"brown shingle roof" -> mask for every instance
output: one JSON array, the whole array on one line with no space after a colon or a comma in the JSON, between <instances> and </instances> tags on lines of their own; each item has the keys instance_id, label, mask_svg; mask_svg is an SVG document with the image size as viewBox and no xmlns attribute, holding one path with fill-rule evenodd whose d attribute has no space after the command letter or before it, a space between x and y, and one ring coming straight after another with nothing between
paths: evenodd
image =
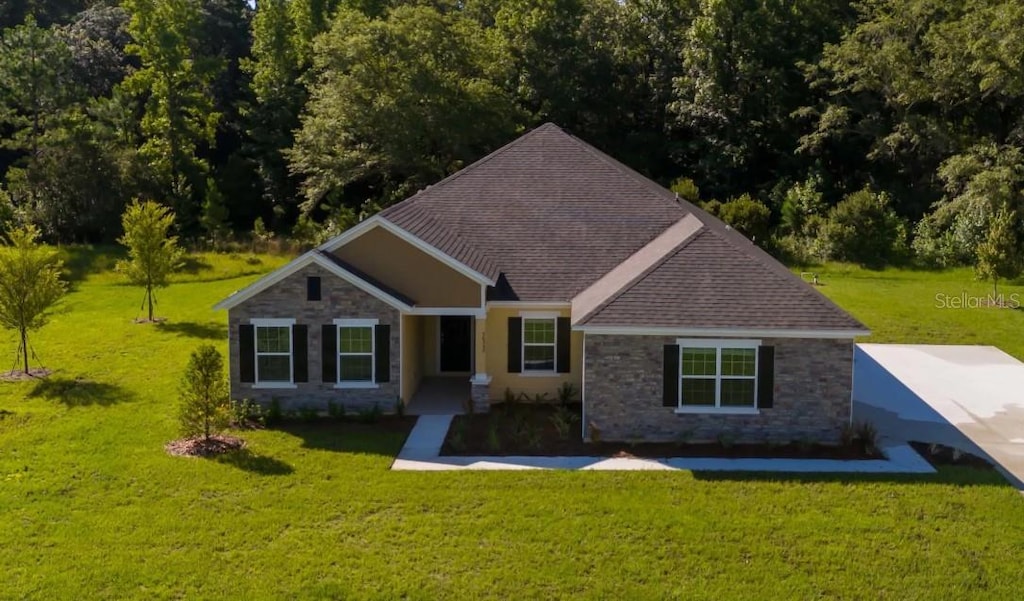
<instances>
[{"instance_id":1,"label":"brown shingle roof","mask_svg":"<svg viewBox=\"0 0 1024 601\"><path fill-rule=\"evenodd\" d=\"M499 283L488 291L488 299L574 302L574 322L587 325L715 328L864 329L862 325L724 223L551 124L546 124L416 195L383 211L380 216ZM679 244L661 243L675 236ZM688 215L688 226L679 225Z\"/></svg>"},{"instance_id":2,"label":"brown shingle roof","mask_svg":"<svg viewBox=\"0 0 1024 601\"><path fill-rule=\"evenodd\" d=\"M865 330L864 326L792 274L767 267L763 261L716 229L705 227L667 255L663 261L638 277L635 281L579 322L588 326L629 326L695 328L828 330Z\"/></svg>"},{"instance_id":3,"label":"brown shingle roof","mask_svg":"<svg viewBox=\"0 0 1024 601\"><path fill-rule=\"evenodd\" d=\"M458 239L481 263L462 262L486 274L479 264L490 261L505 275L513 297L529 301L568 301L686 214L671 194L553 125L547 123L443 181L382 212L381 216L453 256L453 239Z\"/></svg>"}]
</instances>

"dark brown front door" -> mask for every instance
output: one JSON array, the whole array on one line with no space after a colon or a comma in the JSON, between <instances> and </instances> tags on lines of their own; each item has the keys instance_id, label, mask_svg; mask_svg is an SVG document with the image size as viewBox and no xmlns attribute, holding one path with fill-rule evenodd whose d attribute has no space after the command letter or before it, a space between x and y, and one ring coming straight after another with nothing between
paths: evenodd
<instances>
[{"instance_id":1,"label":"dark brown front door","mask_svg":"<svg viewBox=\"0 0 1024 601\"><path fill-rule=\"evenodd\" d=\"M440 372L470 372L472 357L472 318L467 316L440 316Z\"/></svg>"}]
</instances>

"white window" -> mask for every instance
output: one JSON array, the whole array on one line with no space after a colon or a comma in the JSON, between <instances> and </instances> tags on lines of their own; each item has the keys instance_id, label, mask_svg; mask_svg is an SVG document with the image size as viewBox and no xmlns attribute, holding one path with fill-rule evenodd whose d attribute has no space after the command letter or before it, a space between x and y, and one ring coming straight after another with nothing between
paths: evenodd
<instances>
[{"instance_id":1,"label":"white window","mask_svg":"<svg viewBox=\"0 0 1024 601\"><path fill-rule=\"evenodd\" d=\"M556 317L524 317L522 326L523 338L522 344L523 372L540 372L555 373L556 343Z\"/></svg>"},{"instance_id":2,"label":"white window","mask_svg":"<svg viewBox=\"0 0 1024 601\"><path fill-rule=\"evenodd\" d=\"M338 385L344 387L372 387L375 380L375 363L374 359L375 347L374 329L379 321L375 319L338 319L333 321L337 327L338 335Z\"/></svg>"},{"instance_id":3,"label":"white window","mask_svg":"<svg viewBox=\"0 0 1024 601\"><path fill-rule=\"evenodd\" d=\"M255 347L255 384L260 385L292 385L293 370L292 337L292 330L295 320L291 319L254 319L250 321L254 327Z\"/></svg>"},{"instance_id":4,"label":"white window","mask_svg":"<svg viewBox=\"0 0 1024 601\"><path fill-rule=\"evenodd\" d=\"M712 408L724 410L757 410L757 352L760 341L744 340L720 340L680 339L680 364L679 408L683 410L693 408Z\"/></svg>"}]
</instances>

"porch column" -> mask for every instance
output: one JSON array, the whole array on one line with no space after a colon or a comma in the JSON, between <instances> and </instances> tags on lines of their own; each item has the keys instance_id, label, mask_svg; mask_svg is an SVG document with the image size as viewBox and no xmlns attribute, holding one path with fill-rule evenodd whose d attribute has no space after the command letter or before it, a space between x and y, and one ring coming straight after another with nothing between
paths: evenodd
<instances>
[{"instance_id":1,"label":"porch column","mask_svg":"<svg viewBox=\"0 0 1024 601\"><path fill-rule=\"evenodd\" d=\"M487 412L489 408L489 385L492 379L486 372L486 317L480 317L475 320L474 329L474 360L475 372L471 380L471 398L474 412Z\"/></svg>"}]
</instances>

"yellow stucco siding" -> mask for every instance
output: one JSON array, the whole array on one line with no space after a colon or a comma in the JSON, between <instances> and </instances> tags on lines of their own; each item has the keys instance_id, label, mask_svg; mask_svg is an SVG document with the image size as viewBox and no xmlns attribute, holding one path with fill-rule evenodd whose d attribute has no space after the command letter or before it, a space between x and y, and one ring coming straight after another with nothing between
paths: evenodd
<instances>
[{"instance_id":1,"label":"yellow stucco siding","mask_svg":"<svg viewBox=\"0 0 1024 601\"><path fill-rule=\"evenodd\" d=\"M334 251L339 258L390 287L410 297L421 307L480 307L481 289L480 284L458 272L381 227L376 227L366 232Z\"/></svg>"},{"instance_id":2,"label":"yellow stucco siding","mask_svg":"<svg viewBox=\"0 0 1024 601\"><path fill-rule=\"evenodd\" d=\"M579 398L583 376L583 332L572 332L570 357L571 361L571 369L570 373L547 376L535 376L508 372L508 317L519 317L521 309L491 308L487 310L486 331L483 336L485 347L484 352L487 368L486 373L492 377L490 385L490 396L492 401L499 401L504 399L506 388L516 395L524 393L531 397L538 394L546 393L551 400L555 400L557 390L565 381L575 386ZM566 308L556 312L563 317L570 317L570 309Z\"/></svg>"},{"instance_id":3,"label":"yellow stucco siding","mask_svg":"<svg viewBox=\"0 0 1024 601\"><path fill-rule=\"evenodd\" d=\"M407 404L418 388L424 374L422 369L421 352L423 341L423 318L409 315L402 315L402 342L401 340L402 376L401 397Z\"/></svg>"}]
</instances>

